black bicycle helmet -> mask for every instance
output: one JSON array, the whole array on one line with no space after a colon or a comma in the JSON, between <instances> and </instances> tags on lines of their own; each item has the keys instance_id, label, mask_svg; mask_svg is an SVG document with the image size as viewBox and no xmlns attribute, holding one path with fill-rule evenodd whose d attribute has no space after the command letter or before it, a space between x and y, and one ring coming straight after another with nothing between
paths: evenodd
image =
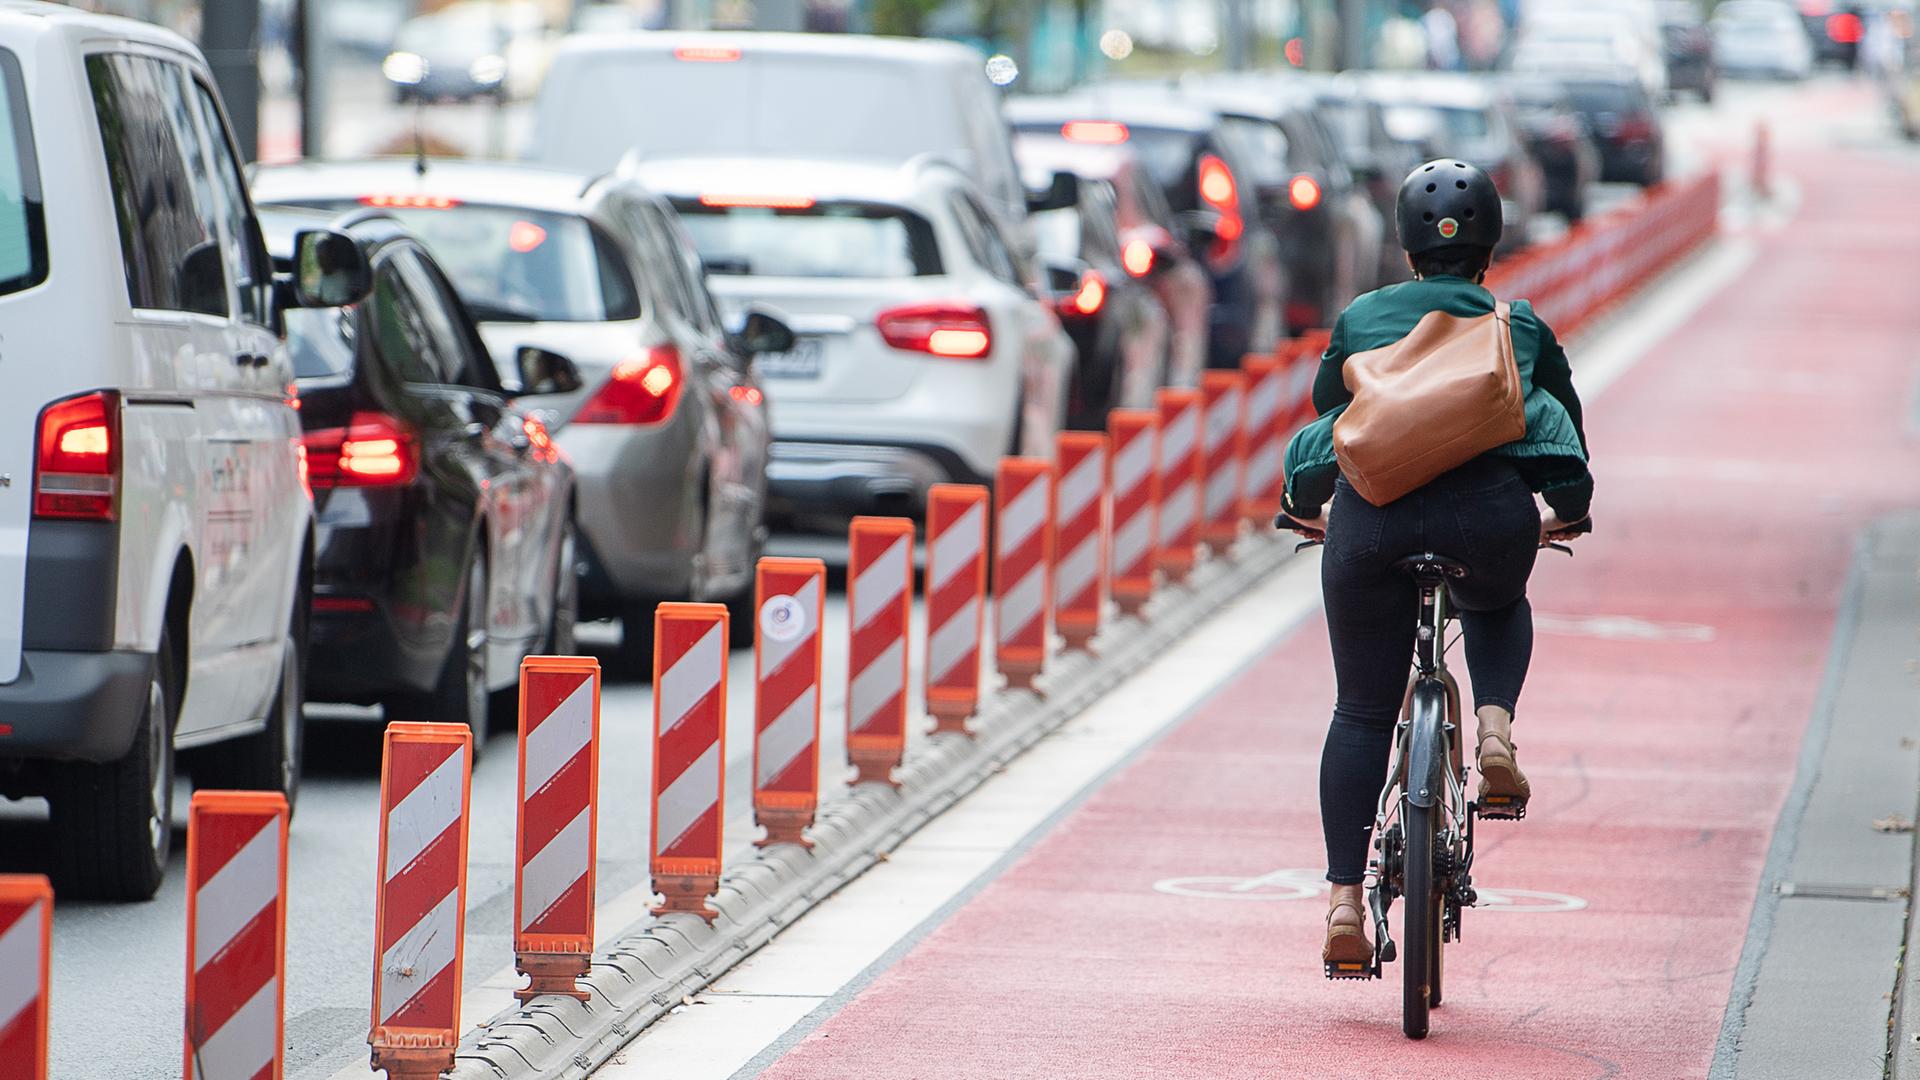
<instances>
[{"instance_id":1,"label":"black bicycle helmet","mask_svg":"<svg viewBox=\"0 0 1920 1080\"><path fill-rule=\"evenodd\" d=\"M1398 196L1396 217L1401 246L1412 255L1446 246L1469 245L1493 249L1501 237L1503 225L1501 200L1493 181L1477 166L1455 159L1438 159L1417 167L1403 182Z\"/></svg>"}]
</instances>

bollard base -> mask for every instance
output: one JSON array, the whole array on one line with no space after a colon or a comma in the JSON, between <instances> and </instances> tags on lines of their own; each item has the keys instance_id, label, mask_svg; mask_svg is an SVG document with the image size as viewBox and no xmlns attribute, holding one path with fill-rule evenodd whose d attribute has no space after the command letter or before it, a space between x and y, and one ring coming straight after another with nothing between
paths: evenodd
<instances>
[{"instance_id":1,"label":"bollard base","mask_svg":"<svg viewBox=\"0 0 1920 1080\"><path fill-rule=\"evenodd\" d=\"M1184 584L1194 565L1193 554L1187 553L1184 558L1163 558L1157 565L1164 583L1177 585Z\"/></svg>"},{"instance_id":2,"label":"bollard base","mask_svg":"<svg viewBox=\"0 0 1920 1080\"><path fill-rule=\"evenodd\" d=\"M896 746L879 747L852 745L850 740L848 751L849 758L857 770L853 784L880 783L897 788L901 785L893 776L893 771L901 764L901 750Z\"/></svg>"},{"instance_id":3,"label":"bollard base","mask_svg":"<svg viewBox=\"0 0 1920 1080\"><path fill-rule=\"evenodd\" d=\"M589 973L590 955L579 953L517 952L515 964L518 973L529 977L529 985L513 992L516 999L524 1003L542 996L553 995L570 997L583 1002L589 1001L589 994L577 986L576 979Z\"/></svg>"},{"instance_id":4,"label":"bollard base","mask_svg":"<svg viewBox=\"0 0 1920 1080\"><path fill-rule=\"evenodd\" d=\"M1151 600L1151 591L1146 591L1136 594L1123 594L1116 592L1114 596L1114 600L1120 612L1125 615L1138 618L1142 616L1144 609Z\"/></svg>"},{"instance_id":5,"label":"bollard base","mask_svg":"<svg viewBox=\"0 0 1920 1080\"><path fill-rule=\"evenodd\" d=\"M763 805L757 802L755 808L756 821L764 828L766 835L754 842L756 847L766 847L778 844L793 844L809 850L813 847L813 842L804 836L804 830L815 822L815 809L811 802L803 806L781 806Z\"/></svg>"},{"instance_id":6,"label":"bollard base","mask_svg":"<svg viewBox=\"0 0 1920 1080\"><path fill-rule=\"evenodd\" d=\"M711 924L720 912L707 906L707 898L717 891L718 875L655 874L652 887L663 897L663 903L651 908L650 913L657 916L669 913L684 913L697 915Z\"/></svg>"},{"instance_id":7,"label":"bollard base","mask_svg":"<svg viewBox=\"0 0 1920 1080\"><path fill-rule=\"evenodd\" d=\"M965 723L973 716L976 709L976 702L972 700L950 700L930 699L928 703L929 712L935 720L932 734L951 733L972 736Z\"/></svg>"},{"instance_id":8,"label":"bollard base","mask_svg":"<svg viewBox=\"0 0 1920 1080\"><path fill-rule=\"evenodd\" d=\"M434 1080L455 1067L455 1048L448 1046L424 1047L386 1046L375 1045L372 1049L371 1066L374 1071L384 1071L390 1080Z\"/></svg>"},{"instance_id":9,"label":"bollard base","mask_svg":"<svg viewBox=\"0 0 1920 1080\"><path fill-rule=\"evenodd\" d=\"M1035 681L1041 672L1041 666L1036 663L1031 664L1004 660L1000 671L1006 680L1008 689L1025 691L1033 693L1044 698L1044 694L1035 687Z\"/></svg>"}]
</instances>

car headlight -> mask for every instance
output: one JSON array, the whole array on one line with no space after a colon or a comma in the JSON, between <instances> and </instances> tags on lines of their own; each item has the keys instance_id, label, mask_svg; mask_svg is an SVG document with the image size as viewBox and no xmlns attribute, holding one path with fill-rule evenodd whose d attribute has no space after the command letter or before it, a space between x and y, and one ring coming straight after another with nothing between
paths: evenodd
<instances>
[{"instance_id":1,"label":"car headlight","mask_svg":"<svg viewBox=\"0 0 1920 1080\"><path fill-rule=\"evenodd\" d=\"M488 54L475 59L469 66L469 75L476 84L489 85L501 82L506 75L507 65L503 57L496 54Z\"/></svg>"},{"instance_id":2,"label":"car headlight","mask_svg":"<svg viewBox=\"0 0 1920 1080\"><path fill-rule=\"evenodd\" d=\"M428 65L425 58L415 53L404 51L396 51L389 54L384 60L381 67L383 75L391 82L403 85L416 85L423 81L428 71Z\"/></svg>"}]
</instances>

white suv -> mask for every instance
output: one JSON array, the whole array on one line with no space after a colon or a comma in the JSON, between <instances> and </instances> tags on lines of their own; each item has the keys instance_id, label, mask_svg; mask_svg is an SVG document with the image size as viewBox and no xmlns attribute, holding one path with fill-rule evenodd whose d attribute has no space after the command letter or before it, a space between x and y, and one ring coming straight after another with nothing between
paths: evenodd
<instances>
[{"instance_id":1,"label":"white suv","mask_svg":"<svg viewBox=\"0 0 1920 1080\"><path fill-rule=\"evenodd\" d=\"M768 472L770 518L803 529L838 528L847 514L919 514L928 485L941 482L990 482L1000 457L1013 452L1051 456L1054 433L1064 425L1075 348L1051 307L1028 292L1020 265L979 190L960 170L930 157L907 163L709 158L680 158L634 164L646 186L672 200L707 269L709 287L725 313L738 320L757 302L780 314L798 338L792 351L757 356L755 366L767 396L774 441Z\"/></svg>"},{"instance_id":2,"label":"white suv","mask_svg":"<svg viewBox=\"0 0 1920 1080\"><path fill-rule=\"evenodd\" d=\"M305 568L310 565L311 503L302 485L290 365L274 331L276 288L212 77L199 51L178 36L138 22L89 15L48 3L0 4L0 624L0 793L48 796L52 809L54 871L63 896L147 898L157 889L169 859L175 747L197 751L189 766L202 785L293 791L298 779Z\"/></svg>"}]
</instances>

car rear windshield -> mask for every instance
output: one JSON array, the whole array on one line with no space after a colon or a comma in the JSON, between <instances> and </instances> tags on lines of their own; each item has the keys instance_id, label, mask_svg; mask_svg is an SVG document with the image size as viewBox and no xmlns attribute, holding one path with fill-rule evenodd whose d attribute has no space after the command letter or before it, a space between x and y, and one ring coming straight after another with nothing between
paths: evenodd
<instances>
[{"instance_id":1,"label":"car rear windshield","mask_svg":"<svg viewBox=\"0 0 1920 1080\"><path fill-rule=\"evenodd\" d=\"M1126 124L1127 131L1125 141L1149 176L1164 189L1176 209L1193 209L1192 178L1202 135L1188 130L1156 128ZM1063 139L1061 124L1050 122L1022 122L1017 129L1023 137Z\"/></svg>"},{"instance_id":2,"label":"car rear windshield","mask_svg":"<svg viewBox=\"0 0 1920 1080\"><path fill-rule=\"evenodd\" d=\"M1634 84L1610 82L1571 82L1565 85L1577 109L1588 113L1633 111L1636 107L1638 95Z\"/></svg>"},{"instance_id":3,"label":"car rear windshield","mask_svg":"<svg viewBox=\"0 0 1920 1080\"><path fill-rule=\"evenodd\" d=\"M860 202L817 202L803 207L713 206L685 198L674 204L710 274L816 278L902 278L942 274L943 268L930 223L918 214L896 207Z\"/></svg>"},{"instance_id":4,"label":"car rear windshield","mask_svg":"<svg viewBox=\"0 0 1920 1080\"><path fill-rule=\"evenodd\" d=\"M640 315L637 288L618 252L579 215L500 206L453 202L445 207L391 208L387 211L423 241L450 278L475 320L525 322L601 322L636 318ZM322 209L360 205L355 203L320 203Z\"/></svg>"},{"instance_id":5,"label":"car rear windshield","mask_svg":"<svg viewBox=\"0 0 1920 1080\"><path fill-rule=\"evenodd\" d=\"M29 116L19 65L13 53L0 48L0 295L17 292L41 283L47 275L47 259L40 185Z\"/></svg>"}]
</instances>

